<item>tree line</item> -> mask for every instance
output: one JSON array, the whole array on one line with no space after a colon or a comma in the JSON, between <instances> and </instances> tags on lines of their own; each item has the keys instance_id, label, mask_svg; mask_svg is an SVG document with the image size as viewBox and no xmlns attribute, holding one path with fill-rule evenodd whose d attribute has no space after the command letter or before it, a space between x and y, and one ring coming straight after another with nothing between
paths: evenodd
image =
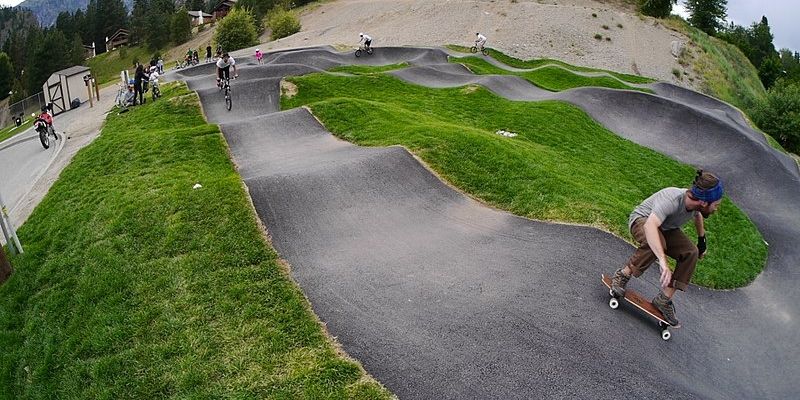
<instances>
[{"instance_id":1,"label":"tree line","mask_svg":"<svg viewBox=\"0 0 800 400\"><path fill-rule=\"evenodd\" d=\"M748 26L724 22L727 15L727 0L686 0L686 8L690 15L687 23L711 36L716 37L734 45L744 54L757 71L762 84L767 91L767 95L753 104L746 104L744 110L758 127L773 137L786 149L795 153L800 153L800 53L786 48L776 50L773 42L774 38L766 16ZM678 0L639 0L640 12L660 18L668 17Z\"/></svg>"},{"instance_id":2,"label":"tree line","mask_svg":"<svg viewBox=\"0 0 800 400\"><path fill-rule=\"evenodd\" d=\"M144 44L151 50L156 51L164 48L171 43L180 44L188 40L191 34L191 21L186 7L176 8L173 0L136 0L130 14L122 0L90 0L86 10L79 9L73 12L61 12L52 27L41 27L31 13L25 9L13 8L0 8L0 28L11 22L21 20L23 15L29 23L22 29L0 30L0 100L10 94L12 103L39 92L43 84L52 73L84 62L86 51L84 45L90 46L94 43L96 55L107 51L105 41L122 28L130 31L129 44ZM213 9L218 1L189 0L185 4L189 7L196 7L200 10Z\"/></svg>"}]
</instances>

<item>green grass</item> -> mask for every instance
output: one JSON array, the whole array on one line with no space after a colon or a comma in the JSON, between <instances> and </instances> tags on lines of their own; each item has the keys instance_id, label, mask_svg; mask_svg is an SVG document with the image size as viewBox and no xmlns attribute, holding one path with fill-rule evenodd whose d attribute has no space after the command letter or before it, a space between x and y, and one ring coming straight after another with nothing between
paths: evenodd
<instances>
[{"instance_id":1,"label":"green grass","mask_svg":"<svg viewBox=\"0 0 800 400\"><path fill-rule=\"evenodd\" d=\"M138 61L143 64L147 64L151 60L153 53L144 47L135 46L124 49L124 52L119 49L101 54L96 57L87 60L88 65L91 69L99 85L102 85L119 79L121 70L128 70L132 79L133 77L133 67L134 61ZM125 53L125 57L121 56Z\"/></svg>"},{"instance_id":2,"label":"green grass","mask_svg":"<svg viewBox=\"0 0 800 400\"><path fill-rule=\"evenodd\" d=\"M0 289L0 398L85 399L228 398L245 399L334 398L389 398L389 394L366 375L358 365L339 356L317 321L303 295L264 238L239 177L229 159L226 145L217 127L204 122L196 95L182 84L162 86L164 98L121 115L110 114L100 138L78 153L18 233L27 252L11 259L17 271ZM193 191L196 182L204 186Z\"/></svg>"},{"instance_id":3,"label":"green grass","mask_svg":"<svg viewBox=\"0 0 800 400\"><path fill-rule=\"evenodd\" d=\"M623 139L602 127L578 108L562 102L517 102L505 100L478 86L448 89L431 89L405 83L388 75L369 75L346 77L316 74L288 79L299 87L295 97L282 98L283 109L308 105L337 137L365 146L403 145L422 159L450 183L489 204L529 218L585 224L602 228L630 240L627 224L628 214L642 200L663 187L686 185L694 176L693 168ZM707 287L729 288L742 286L753 280L765 265L766 247L753 223L726 198L718 214L708 220L709 254L698 266L693 282ZM519 133L515 138L502 137L493 133L500 129Z\"/></svg>"},{"instance_id":4,"label":"green grass","mask_svg":"<svg viewBox=\"0 0 800 400\"><path fill-rule=\"evenodd\" d=\"M507 55L499 51L492 49L488 49L490 56L503 63L509 66L522 69L529 69L536 68L550 64L560 66L572 71L581 72L600 72L607 73L627 83L640 84L644 84L656 82L656 80L649 78L636 75L625 74L612 71L572 65L558 60L550 59L543 59L521 60ZM469 53L469 48L461 46L451 45L446 46L452 50Z\"/></svg>"},{"instance_id":5,"label":"green grass","mask_svg":"<svg viewBox=\"0 0 800 400\"><path fill-rule=\"evenodd\" d=\"M632 87L612 77L608 76L588 77L579 75L557 66L546 66L531 71L521 72L516 72L505 70L490 63L478 57L469 57L457 58L451 57L450 62L463 64L476 74L514 75L519 76L544 89L555 92L580 87L586 87L591 86L630 90L636 90L652 94L652 90L641 88Z\"/></svg>"},{"instance_id":6,"label":"green grass","mask_svg":"<svg viewBox=\"0 0 800 400\"><path fill-rule=\"evenodd\" d=\"M33 118L28 117L28 118L19 128L14 125L9 126L0 130L0 143L24 131L28 128L33 125Z\"/></svg>"},{"instance_id":7,"label":"green grass","mask_svg":"<svg viewBox=\"0 0 800 400\"><path fill-rule=\"evenodd\" d=\"M378 66L353 65L334 67L328 71L335 72L339 72L348 73L354 75L359 75L380 73L405 68L410 65L404 61L403 63L391 64L390 65Z\"/></svg>"},{"instance_id":8,"label":"green grass","mask_svg":"<svg viewBox=\"0 0 800 400\"><path fill-rule=\"evenodd\" d=\"M691 26L682 19L675 17L662 20L667 26L688 36L691 42L687 48L691 54L687 56L693 59L694 70L702 79L703 85L702 90L706 93L729 103L743 110L747 110L767 95L756 70L745 56L736 46L711 36Z\"/></svg>"}]
</instances>

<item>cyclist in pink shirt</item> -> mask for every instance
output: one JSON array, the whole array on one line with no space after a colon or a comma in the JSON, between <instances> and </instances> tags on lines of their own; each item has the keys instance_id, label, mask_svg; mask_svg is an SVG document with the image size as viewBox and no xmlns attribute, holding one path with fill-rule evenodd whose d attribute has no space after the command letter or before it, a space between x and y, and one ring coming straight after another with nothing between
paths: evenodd
<instances>
[{"instance_id":1,"label":"cyclist in pink shirt","mask_svg":"<svg viewBox=\"0 0 800 400\"><path fill-rule=\"evenodd\" d=\"M262 64L263 62L263 53L259 50L261 49L256 49L255 52L255 56L259 64Z\"/></svg>"}]
</instances>

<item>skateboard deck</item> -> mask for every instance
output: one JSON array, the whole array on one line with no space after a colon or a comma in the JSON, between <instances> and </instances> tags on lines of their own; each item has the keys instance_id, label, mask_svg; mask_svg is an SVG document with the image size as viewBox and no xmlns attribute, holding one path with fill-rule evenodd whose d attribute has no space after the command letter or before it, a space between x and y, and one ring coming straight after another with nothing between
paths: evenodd
<instances>
[{"instance_id":1,"label":"skateboard deck","mask_svg":"<svg viewBox=\"0 0 800 400\"><path fill-rule=\"evenodd\" d=\"M663 314L648 300L633 289L626 289L624 299L629 303L657 320L658 324L661 329L662 340L669 340L671 336L669 328L673 326L665 320ZM619 297L611 291L611 278L603 274L601 277L602 281L609 290L609 294L611 297L609 304L610 308L617 309L619 305Z\"/></svg>"}]
</instances>

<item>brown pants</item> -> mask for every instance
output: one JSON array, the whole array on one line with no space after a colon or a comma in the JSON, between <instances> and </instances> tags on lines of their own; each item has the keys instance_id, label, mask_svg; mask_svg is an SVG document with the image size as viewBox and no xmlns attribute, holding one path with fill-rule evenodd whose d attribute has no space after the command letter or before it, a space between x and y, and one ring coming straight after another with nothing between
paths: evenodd
<instances>
[{"instance_id":1,"label":"brown pants","mask_svg":"<svg viewBox=\"0 0 800 400\"><path fill-rule=\"evenodd\" d=\"M685 290L689 283L694 272L698 258L699 251L695 244L679 229L664 231L658 230L661 243L666 255L676 260L677 264L669 286L680 290ZM627 264L635 277L641 276L657 258L647 243L644 227L647 218L642 217L635 220L631 228L631 232L639 246L629 260Z\"/></svg>"}]
</instances>

